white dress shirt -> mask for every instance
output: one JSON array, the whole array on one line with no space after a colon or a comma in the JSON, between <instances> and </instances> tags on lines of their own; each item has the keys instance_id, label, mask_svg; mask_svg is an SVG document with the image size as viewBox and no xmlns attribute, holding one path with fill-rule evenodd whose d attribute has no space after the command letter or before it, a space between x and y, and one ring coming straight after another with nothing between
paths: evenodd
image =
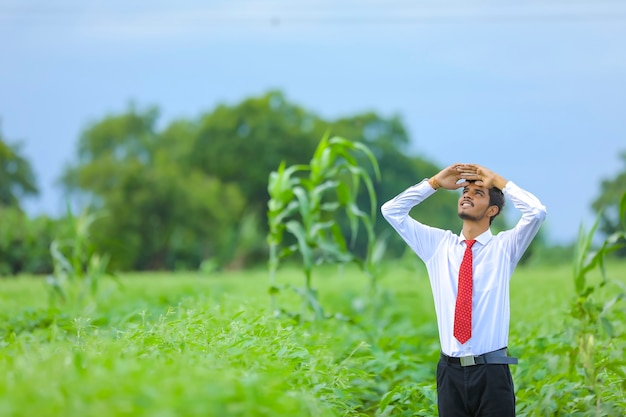
<instances>
[{"instance_id":1,"label":"white dress shirt","mask_svg":"<svg viewBox=\"0 0 626 417\"><path fill-rule=\"evenodd\" d=\"M472 337L463 345L453 335L453 328L459 269L465 249L465 238L449 231L424 225L409 216L410 210L435 192L426 179L409 188L382 206L381 210L384 217L426 265L433 294L442 353L455 357L481 354L499 349L507 346L510 319L509 282L514 269L539 229L546 215L546 209L535 196L509 181L502 191L521 212L523 216L512 229L493 235L489 229L477 237L473 249L473 264Z\"/></svg>"}]
</instances>

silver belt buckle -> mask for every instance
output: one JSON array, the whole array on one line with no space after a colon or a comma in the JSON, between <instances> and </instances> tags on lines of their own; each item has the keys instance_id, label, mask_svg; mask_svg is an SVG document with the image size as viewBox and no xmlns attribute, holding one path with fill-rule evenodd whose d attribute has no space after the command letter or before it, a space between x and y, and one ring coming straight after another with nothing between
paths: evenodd
<instances>
[{"instance_id":1,"label":"silver belt buckle","mask_svg":"<svg viewBox=\"0 0 626 417\"><path fill-rule=\"evenodd\" d=\"M460 357L460 360L461 366L465 367L466 366L471 366L476 365L476 364L474 356L463 356L465 357Z\"/></svg>"}]
</instances>

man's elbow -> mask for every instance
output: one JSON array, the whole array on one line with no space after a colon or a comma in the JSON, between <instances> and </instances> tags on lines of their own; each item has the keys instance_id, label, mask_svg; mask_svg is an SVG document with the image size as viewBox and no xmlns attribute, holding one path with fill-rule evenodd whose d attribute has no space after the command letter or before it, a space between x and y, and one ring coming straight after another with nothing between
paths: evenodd
<instances>
[{"instance_id":1,"label":"man's elbow","mask_svg":"<svg viewBox=\"0 0 626 417\"><path fill-rule=\"evenodd\" d=\"M390 201L388 201L381 206L381 212L384 219L391 223L394 216L394 211L393 206Z\"/></svg>"},{"instance_id":2,"label":"man's elbow","mask_svg":"<svg viewBox=\"0 0 626 417\"><path fill-rule=\"evenodd\" d=\"M547 210L546 206L542 205L541 205L537 207L532 211L534 212L534 216L542 221L545 220L545 219L547 215Z\"/></svg>"}]
</instances>

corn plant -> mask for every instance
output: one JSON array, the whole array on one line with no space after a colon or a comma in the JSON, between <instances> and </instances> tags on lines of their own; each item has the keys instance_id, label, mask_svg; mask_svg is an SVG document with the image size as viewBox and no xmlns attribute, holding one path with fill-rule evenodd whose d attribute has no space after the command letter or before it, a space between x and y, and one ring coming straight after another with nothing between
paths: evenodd
<instances>
[{"instance_id":1,"label":"corn plant","mask_svg":"<svg viewBox=\"0 0 626 417\"><path fill-rule=\"evenodd\" d=\"M609 313L615 305L626 297L626 288L617 281L610 282L620 289L608 301L602 302L593 297L599 288L603 287L609 283L605 266L605 257L610 253L622 247L626 232L626 193L621 198L620 209L620 215L623 231L616 232L604 240L598 249L594 250L592 246L593 237L600 220L599 215L588 233L581 227L578 238L574 262L574 282L576 297L571 306L571 316L574 320L574 326L569 332L573 332L574 344L570 352L570 374L576 374L578 366L582 371L585 384L593 395L596 403L596 410L598 415L603 415L603 407L601 394L603 389L602 376L609 372L622 377L626 389L626 375L624 371L626 363L620 353L616 359L609 356L609 349L610 343L602 340L601 336L606 336L610 342L615 336L614 327L610 319ZM597 269L600 273L600 281L596 283L589 279L588 273Z\"/></svg>"},{"instance_id":2,"label":"corn plant","mask_svg":"<svg viewBox=\"0 0 626 417\"><path fill-rule=\"evenodd\" d=\"M381 177L376 159L366 145L339 137L330 138L326 134L320 142L309 165L300 164L287 167L284 161L269 177L268 189L270 196L268 207L269 232L267 237L269 253L270 291L274 303L274 296L279 290L275 278L281 260L295 253L300 255L304 276L304 288L292 288L302 296L302 311L299 317L303 318L308 309L313 310L316 319L325 316L312 283L312 273L314 265L326 262L358 262L372 278L375 274L373 257L380 251L380 246L375 246L374 227L377 203L372 179L367 170L359 165L356 155L360 153L367 157L373 168L377 180ZM352 245L355 241L361 225L365 229L368 244L365 259L361 259L351 250L338 221L341 216L347 216ZM362 184L366 188L370 202L369 210L365 211L357 206L357 196ZM285 240L285 231L292 239L292 243Z\"/></svg>"},{"instance_id":3,"label":"corn plant","mask_svg":"<svg viewBox=\"0 0 626 417\"><path fill-rule=\"evenodd\" d=\"M105 277L115 278L115 274L108 272L109 256L96 253L91 247L89 230L92 224L98 217L93 213L85 213L76 218L68 208L68 223L70 227L69 237L57 238L51 243L50 250L53 262L53 273L47 277L46 281L50 290L52 304L60 303L71 307L80 309L94 302L99 289L100 280Z\"/></svg>"}]
</instances>

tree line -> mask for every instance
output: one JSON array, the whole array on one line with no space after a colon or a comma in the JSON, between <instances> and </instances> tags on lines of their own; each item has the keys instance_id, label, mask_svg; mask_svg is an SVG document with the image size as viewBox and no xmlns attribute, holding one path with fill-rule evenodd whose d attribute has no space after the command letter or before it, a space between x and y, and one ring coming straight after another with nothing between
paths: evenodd
<instances>
[{"instance_id":1,"label":"tree line","mask_svg":"<svg viewBox=\"0 0 626 417\"><path fill-rule=\"evenodd\" d=\"M159 108L153 107L140 109L131 104L123 113L107 115L87 126L78 139L74 162L66 168L60 180L68 200L82 211L99 214L90 231L91 250L110 255L111 266L117 270L185 270L203 268L241 268L267 262L267 231L268 175L283 162L289 165L309 162L318 143L326 133L366 144L376 158L383 176L374 186L379 203L391 198L400 190L439 170L437 164L409 151L411 140L399 116L386 117L370 112L334 119L326 119L290 101L279 91L271 91L263 95L246 99L233 105L222 104L196 118L180 118L159 129ZM35 177L28 161L22 156L20 144L10 145L0 134L0 210L3 220L0 224L0 274L31 273L49 273L52 267L49 250L52 240L68 235L68 217L52 218L45 216L30 218L22 209L21 200L38 193ZM626 169L616 179L602 182L600 196L592 207L603 214L601 230L608 234L619 225L618 208L619 189L626 192ZM456 217L455 202L457 197L452 193L438 193L415 209L424 221L435 226L448 227L450 219ZM396 237L389 236L388 257L401 256L405 247ZM380 218L375 225L376 234L389 232ZM356 237L355 250L365 246L364 237ZM505 220L499 216L495 229L506 228ZM540 238L534 246L545 246L546 242ZM369 205L365 193L362 202Z\"/></svg>"}]
</instances>

